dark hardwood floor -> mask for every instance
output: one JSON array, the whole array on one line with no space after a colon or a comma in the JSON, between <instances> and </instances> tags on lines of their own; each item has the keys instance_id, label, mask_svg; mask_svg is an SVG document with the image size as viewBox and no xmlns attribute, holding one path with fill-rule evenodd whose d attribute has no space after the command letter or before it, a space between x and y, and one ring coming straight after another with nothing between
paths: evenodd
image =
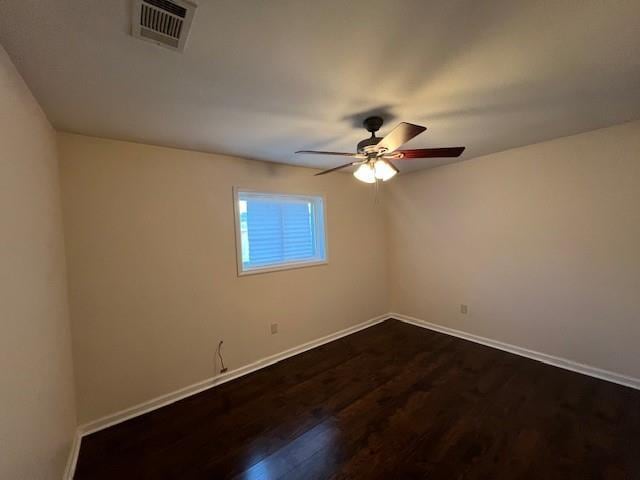
<instances>
[{"instance_id":1,"label":"dark hardwood floor","mask_svg":"<svg viewBox=\"0 0 640 480\"><path fill-rule=\"evenodd\" d=\"M299 355L262 370L84 438L75 479L329 479L574 479L640 479L640 391L569 372L504 352L391 320Z\"/></svg>"}]
</instances>

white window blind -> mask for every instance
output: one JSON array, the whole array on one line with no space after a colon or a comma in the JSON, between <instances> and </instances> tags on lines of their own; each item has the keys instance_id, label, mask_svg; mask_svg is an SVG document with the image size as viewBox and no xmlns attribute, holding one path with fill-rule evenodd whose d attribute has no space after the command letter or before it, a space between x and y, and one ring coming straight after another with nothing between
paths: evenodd
<instances>
[{"instance_id":1,"label":"white window blind","mask_svg":"<svg viewBox=\"0 0 640 480\"><path fill-rule=\"evenodd\" d=\"M239 246L238 259L240 273L279 269L326 262L326 246L324 222L324 209L323 198L319 196L309 196L267 193L240 190L236 190L236 203L237 227L239 234Z\"/></svg>"}]
</instances>

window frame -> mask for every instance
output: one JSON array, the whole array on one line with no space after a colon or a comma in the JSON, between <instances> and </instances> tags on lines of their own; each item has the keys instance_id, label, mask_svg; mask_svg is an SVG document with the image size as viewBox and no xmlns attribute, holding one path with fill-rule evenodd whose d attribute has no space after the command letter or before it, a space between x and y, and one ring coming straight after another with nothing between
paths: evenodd
<instances>
[{"instance_id":1,"label":"window frame","mask_svg":"<svg viewBox=\"0 0 640 480\"><path fill-rule=\"evenodd\" d=\"M328 228L327 215L327 203L326 196L321 193L310 193L286 192L263 189L256 189L233 186L233 206L235 233L237 276L242 276L273 272L317 266L326 265L329 263ZM245 269L242 260L242 245L239 201L241 193L271 195L275 196L294 197L307 200L311 200L315 202L319 199L322 203L322 222L324 239L324 259L295 261L260 267ZM316 235L320 229L316 227ZM319 223L317 219L315 223Z\"/></svg>"}]
</instances>

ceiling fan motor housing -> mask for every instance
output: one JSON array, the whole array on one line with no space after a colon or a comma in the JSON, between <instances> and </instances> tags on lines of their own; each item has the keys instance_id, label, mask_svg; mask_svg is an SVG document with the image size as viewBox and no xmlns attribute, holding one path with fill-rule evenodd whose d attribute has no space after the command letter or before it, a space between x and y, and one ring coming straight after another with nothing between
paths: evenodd
<instances>
[{"instance_id":1,"label":"ceiling fan motor housing","mask_svg":"<svg viewBox=\"0 0 640 480\"><path fill-rule=\"evenodd\" d=\"M373 153L377 151L376 146L380 142L381 138L372 136L358 143L357 148L357 152L363 154Z\"/></svg>"},{"instance_id":2,"label":"ceiling fan motor housing","mask_svg":"<svg viewBox=\"0 0 640 480\"><path fill-rule=\"evenodd\" d=\"M374 147L380 142L381 138L375 136L375 132L379 130L384 122L382 117L376 116L367 117L363 122L363 125L367 131L371 132L372 136L358 143L357 148L358 153L365 154L375 153L378 150Z\"/></svg>"}]
</instances>

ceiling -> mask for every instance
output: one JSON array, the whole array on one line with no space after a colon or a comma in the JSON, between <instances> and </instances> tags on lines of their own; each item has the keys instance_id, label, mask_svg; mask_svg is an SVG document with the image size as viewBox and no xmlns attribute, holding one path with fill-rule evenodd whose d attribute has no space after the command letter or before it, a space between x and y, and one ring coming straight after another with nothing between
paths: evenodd
<instances>
[{"instance_id":1,"label":"ceiling","mask_svg":"<svg viewBox=\"0 0 640 480\"><path fill-rule=\"evenodd\" d=\"M640 3L636 0L515 1L511 0L390 1L200 0L185 53L180 54L130 37L130 3L126 0L2 0L0 7L0 43L5 47L56 128L80 133L322 168L343 163L340 158L293 155L295 149L354 150L357 142L368 135L359 125L368 112L382 112L387 122L380 133L385 134L399 120L425 125L429 129L406 145L411 148L467 145L464 159L640 118ZM439 159L398 162L403 171L437 165Z\"/></svg>"}]
</instances>

